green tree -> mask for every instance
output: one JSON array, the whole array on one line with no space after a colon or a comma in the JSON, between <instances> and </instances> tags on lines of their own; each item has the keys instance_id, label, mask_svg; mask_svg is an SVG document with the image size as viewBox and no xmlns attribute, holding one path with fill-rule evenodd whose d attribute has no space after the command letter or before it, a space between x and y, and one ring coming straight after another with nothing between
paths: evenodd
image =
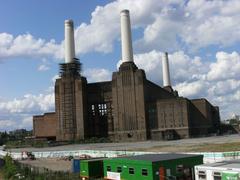
<instances>
[{"instance_id":1,"label":"green tree","mask_svg":"<svg viewBox=\"0 0 240 180\"><path fill-rule=\"evenodd\" d=\"M4 157L5 164L3 170L4 174L4 178L9 179L10 179L17 173L17 169L16 165L15 165L13 160L11 156L8 154Z\"/></svg>"}]
</instances>

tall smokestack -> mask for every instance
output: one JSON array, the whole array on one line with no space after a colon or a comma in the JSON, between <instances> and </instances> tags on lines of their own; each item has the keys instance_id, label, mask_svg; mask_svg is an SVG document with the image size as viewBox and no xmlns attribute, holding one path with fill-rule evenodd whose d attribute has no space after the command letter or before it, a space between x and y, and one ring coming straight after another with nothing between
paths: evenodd
<instances>
[{"instance_id":1,"label":"tall smokestack","mask_svg":"<svg viewBox=\"0 0 240 180\"><path fill-rule=\"evenodd\" d=\"M74 34L74 28L73 21L71 20L65 20L65 63L70 63L74 62L75 55L75 51Z\"/></svg>"},{"instance_id":2,"label":"tall smokestack","mask_svg":"<svg viewBox=\"0 0 240 180\"><path fill-rule=\"evenodd\" d=\"M122 55L122 61L125 62L133 62L133 55L132 44L131 31L130 18L129 14L129 10L122 10L120 14L121 14L121 37Z\"/></svg>"},{"instance_id":3,"label":"tall smokestack","mask_svg":"<svg viewBox=\"0 0 240 180\"><path fill-rule=\"evenodd\" d=\"M162 63L163 79L163 85L164 87L169 86L171 86L170 78L169 65L168 58L168 54L169 53L165 52L162 57Z\"/></svg>"}]
</instances>

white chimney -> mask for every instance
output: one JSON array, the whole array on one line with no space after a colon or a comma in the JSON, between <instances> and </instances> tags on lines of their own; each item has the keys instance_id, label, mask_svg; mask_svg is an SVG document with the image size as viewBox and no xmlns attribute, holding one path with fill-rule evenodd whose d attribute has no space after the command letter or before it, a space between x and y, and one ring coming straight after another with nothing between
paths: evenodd
<instances>
[{"instance_id":1,"label":"white chimney","mask_svg":"<svg viewBox=\"0 0 240 180\"><path fill-rule=\"evenodd\" d=\"M129 14L129 10L122 10L120 14L121 14L121 36L122 54L122 61L125 62L133 62L133 55L132 44L131 31L130 18Z\"/></svg>"},{"instance_id":2,"label":"white chimney","mask_svg":"<svg viewBox=\"0 0 240 180\"><path fill-rule=\"evenodd\" d=\"M163 84L164 88L166 86L171 86L170 78L169 65L168 58L168 54L169 53L165 52L162 57L162 63L163 79Z\"/></svg>"},{"instance_id":3,"label":"white chimney","mask_svg":"<svg viewBox=\"0 0 240 180\"><path fill-rule=\"evenodd\" d=\"M74 62L75 54L75 50L74 33L73 21L71 20L65 20L65 63L70 63Z\"/></svg>"}]
</instances>

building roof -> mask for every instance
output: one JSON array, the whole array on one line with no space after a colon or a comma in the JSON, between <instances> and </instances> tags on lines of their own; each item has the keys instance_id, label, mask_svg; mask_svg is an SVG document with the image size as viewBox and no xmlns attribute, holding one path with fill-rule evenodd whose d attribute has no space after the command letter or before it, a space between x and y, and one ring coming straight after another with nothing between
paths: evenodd
<instances>
[{"instance_id":1,"label":"building roof","mask_svg":"<svg viewBox=\"0 0 240 180\"><path fill-rule=\"evenodd\" d=\"M80 161L95 162L93 161L102 161L108 158L104 157L101 157L99 158L95 158L87 159L83 159L81 160L80 158Z\"/></svg>"},{"instance_id":2,"label":"building roof","mask_svg":"<svg viewBox=\"0 0 240 180\"><path fill-rule=\"evenodd\" d=\"M154 162L170 160L185 158L198 157L203 155L187 154L180 154L168 153L166 154L148 154L133 156L124 157L121 159L137 160L149 161Z\"/></svg>"},{"instance_id":3,"label":"building roof","mask_svg":"<svg viewBox=\"0 0 240 180\"><path fill-rule=\"evenodd\" d=\"M212 163L200 165L202 167L206 167L221 168L227 168L227 169L231 168L240 169L240 160L230 160L232 161L227 161Z\"/></svg>"}]
</instances>

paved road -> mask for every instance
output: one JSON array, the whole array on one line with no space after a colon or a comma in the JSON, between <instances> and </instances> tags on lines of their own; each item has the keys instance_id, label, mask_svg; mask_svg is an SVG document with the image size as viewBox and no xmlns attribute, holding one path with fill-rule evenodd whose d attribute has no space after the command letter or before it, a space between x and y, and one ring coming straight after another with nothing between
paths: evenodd
<instances>
[{"instance_id":1,"label":"paved road","mask_svg":"<svg viewBox=\"0 0 240 180\"><path fill-rule=\"evenodd\" d=\"M84 144L78 144L59 146L55 147L39 148L27 148L11 149L12 152L33 151L32 152L54 151L58 151L79 150L146 150L150 149L154 147L169 147L174 148L187 147L205 144L219 144L235 142L240 142L240 137L238 134L236 135L217 136L211 137L197 138L189 139L185 139L169 141L145 141L139 142L117 143L106 143Z\"/></svg>"}]
</instances>

